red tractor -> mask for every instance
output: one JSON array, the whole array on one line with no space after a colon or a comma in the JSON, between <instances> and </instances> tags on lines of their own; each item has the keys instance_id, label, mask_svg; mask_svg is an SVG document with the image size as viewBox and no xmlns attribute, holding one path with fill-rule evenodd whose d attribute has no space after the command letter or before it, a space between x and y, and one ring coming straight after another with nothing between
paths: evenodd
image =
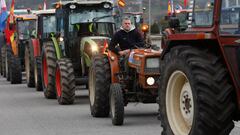
<instances>
[{"instance_id":1,"label":"red tractor","mask_svg":"<svg viewBox=\"0 0 240 135\"><path fill-rule=\"evenodd\" d=\"M189 27L184 31L181 30L180 22L178 18L174 17L170 17L169 24L170 28L166 28L162 41L162 45L163 51L160 58L160 73L161 73L159 81L159 95L158 99L161 123L163 130L162 135L228 135L234 127L234 123L233 120L239 120L240 112L240 42L239 38L240 34L240 7L236 2L231 3L220 0L194 0L194 2L191 20L191 27Z\"/></svg>"},{"instance_id":2,"label":"red tractor","mask_svg":"<svg viewBox=\"0 0 240 135\"><path fill-rule=\"evenodd\" d=\"M44 44L52 40L53 40L52 34L56 33L55 9L50 9L46 10L40 10L35 12L35 13L37 17L37 23L36 28L37 26L35 33L32 34L31 39L30 38L27 45L25 48L25 58L24 56L25 62L25 68L27 81L27 85L30 87L34 87L35 85L36 90L39 91L43 90L42 85L41 65L41 56L43 44Z\"/></svg>"}]
</instances>

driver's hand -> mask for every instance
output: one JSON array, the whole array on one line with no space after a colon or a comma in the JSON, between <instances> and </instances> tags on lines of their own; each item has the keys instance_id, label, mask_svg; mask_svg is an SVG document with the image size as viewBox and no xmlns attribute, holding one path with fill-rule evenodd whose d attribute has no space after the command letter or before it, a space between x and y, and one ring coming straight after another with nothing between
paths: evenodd
<instances>
[{"instance_id":1,"label":"driver's hand","mask_svg":"<svg viewBox=\"0 0 240 135\"><path fill-rule=\"evenodd\" d=\"M126 49L128 50L119 51L120 56L128 55L130 51L130 49Z\"/></svg>"}]
</instances>

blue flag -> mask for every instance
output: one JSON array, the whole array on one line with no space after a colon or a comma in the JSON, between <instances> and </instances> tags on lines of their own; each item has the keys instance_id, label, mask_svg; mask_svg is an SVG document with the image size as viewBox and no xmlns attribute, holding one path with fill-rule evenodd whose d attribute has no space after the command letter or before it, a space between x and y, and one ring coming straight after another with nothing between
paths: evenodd
<instances>
[{"instance_id":1,"label":"blue flag","mask_svg":"<svg viewBox=\"0 0 240 135\"><path fill-rule=\"evenodd\" d=\"M5 28L6 22L8 15L7 11L6 4L5 0L1 0L0 7L1 8L0 15L0 31L3 31Z\"/></svg>"}]
</instances>

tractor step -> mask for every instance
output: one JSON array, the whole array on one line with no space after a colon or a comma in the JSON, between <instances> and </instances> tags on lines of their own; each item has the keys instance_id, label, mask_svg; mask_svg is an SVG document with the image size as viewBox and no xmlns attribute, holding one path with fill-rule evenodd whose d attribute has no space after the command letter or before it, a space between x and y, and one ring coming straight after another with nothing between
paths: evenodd
<instances>
[{"instance_id":1,"label":"tractor step","mask_svg":"<svg viewBox=\"0 0 240 135\"><path fill-rule=\"evenodd\" d=\"M81 85L88 84L88 77L80 77L75 79L76 81L76 85Z\"/></svg>"}]
</instances>

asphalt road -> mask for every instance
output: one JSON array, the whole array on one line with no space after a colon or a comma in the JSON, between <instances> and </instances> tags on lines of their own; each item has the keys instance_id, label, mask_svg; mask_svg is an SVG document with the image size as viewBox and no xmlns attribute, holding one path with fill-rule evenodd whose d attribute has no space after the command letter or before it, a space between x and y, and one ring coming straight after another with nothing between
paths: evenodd
<instances>
[{"instance_id":1,"label":"asphalt road","mask_svg":"<svg viewBox=\"0 0 240 135\"><path fill-rule=\"evenodd\" d=\"M110 118L93 118L90 114L89 103L87 95L87 90L77 90L77 96L76 101L74 105L58 105L57 100L49 100L45 99L42 92L36 92L34 88L27 88L26 84L16 85L10 85L10 83L4 80L5 78L0 77L0 135L145 135L149 134L154 135L160 135L161 131L160 125L160 121L157 120L157 104L150 104L146 105L142 104L130 104L126 109L126 114L125 123L122 127L112 126Z\"/></svg>"},{"instance_id":2,"label":"asphalt road","mask_svg":"<svg viewBox=\"0 0 240 135\"><path fill-rule=\"evenodd\" d=\"M93 118L90 114L89 104L87 90L81 88L77 91L77 96L76 101L74 105L58 105L57 100L49 100L45 99L42 92L36 92L34 88L27 88L26 84L14 85L10 85L10 83L4 80L5 78L0 77L0 135L84 135L153 135L160 135L162 130L160 126L160 121L157 120L157 110L158 106L155 104L129 104L125 109L125 122L123 126L112 126L110 118ZM231 134L232 135L240 135L240 123L236 123L235 127Z\"/></svg>"}]
</instances>

